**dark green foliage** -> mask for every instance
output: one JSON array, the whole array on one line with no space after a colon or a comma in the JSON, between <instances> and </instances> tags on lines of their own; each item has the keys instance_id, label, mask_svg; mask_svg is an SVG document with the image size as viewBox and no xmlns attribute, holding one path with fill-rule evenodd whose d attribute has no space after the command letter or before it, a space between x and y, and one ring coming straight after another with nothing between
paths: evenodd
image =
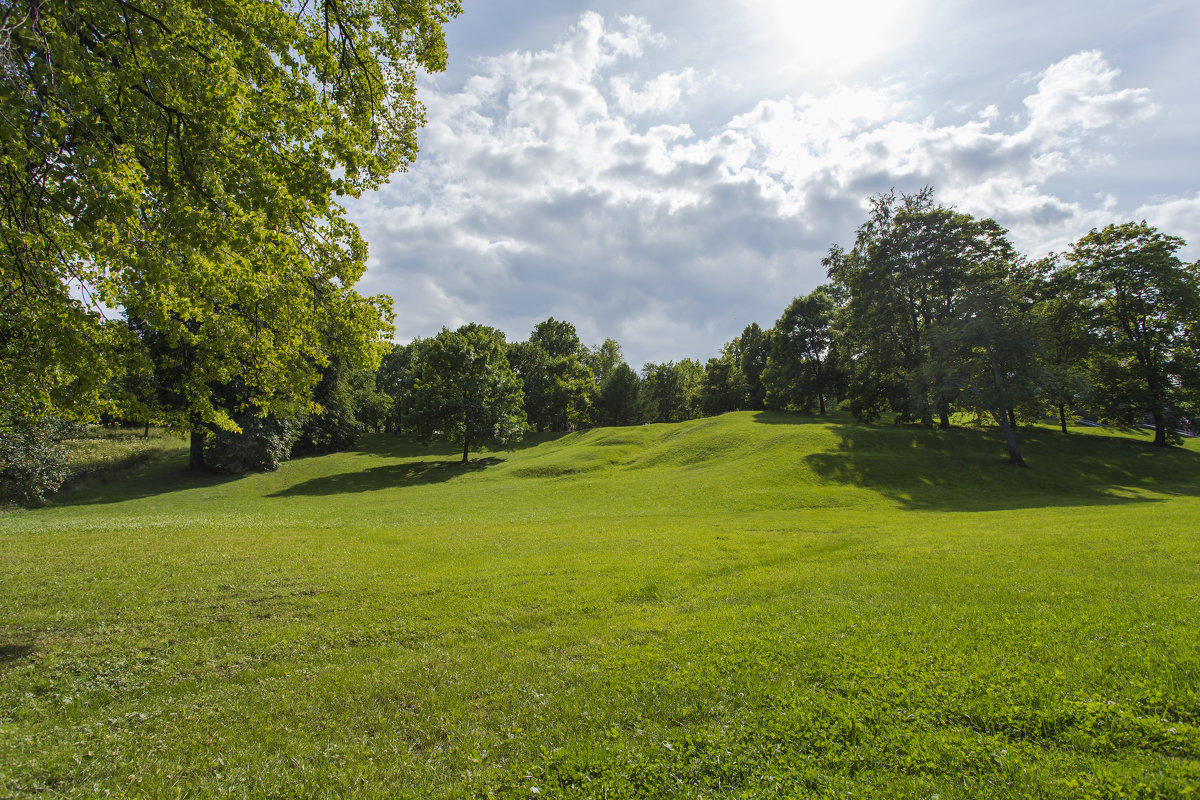
<instances>
[{"instance_id":1,"label":"dark green foliage","mask_svg":"<svg viewBox=\"0 0 1200 800\"><path fill-rule=\"evenodd\" d=\"M597 424L604 426L619 426L643 423L643 410L640 401L640 379L630 366L622 360L599 386L595 409Z\"/></svg>"},{"instance_id":2,"label":"dark green foliage","mask_svg":"<svg viewBox=\"0 0 1200 800\"><path fill-rule=\"evenodd\" d=\"M1179 442L1174 419L1176 408L1186 403L1196 388L1196 336L1200 328L1200 265L1182 263L1175 253L1184 246L1183 240L1163 234L1144 222L1109 226L1085 235L1066 257L1071 267L1067 274L1078 284L1089 326L1096 336L1096 347L1091 359L1095 397L1107 420L1133 425L1146 413L1153 418L1156 431L1154 444L1161 446Z\"/></svg>"},{"instance_id":3,"label":"dark green foliage","mask_svg":"<svg viewBox=\"0 0 1200 800\"><path fill-rule=\"evenodd\" d=\"M596 389L596 378L587 363L594 357L580 342L572 324L551 318L535 326L528 341L508 344L507 356L523 387L523 408L528 422L537 430L565 431L573 427L582 427L590 422ZM611 352L600 358L604 367Z\"/></svg>"},{"instance_id":4,"label":"dark green foliage","mask_svg":"<svg viewBox=\"0 0 1200 800\"><path fill-rule=\"evenodd\" d=\"M390 351L383 356L375 378L378 389L390 398L390 409L385 423L397 431L407 428L405 420L412 407L412 393L415 382L417 365L420 361L422 352L429 340L415 339L411 343L404 345L395 344Z\"/></svg>"},{"instance_id":5,"label":"dark green foliage","mask_svg":"<svg viewBox=\"0 0 1200 800\"><path fill-rule=\"evenodd\" d=\"M738 340L738 350L737 361L746 389L746 401L738 409L751 410L761 410L765 408L766 391L762 381L762 374L765 369L771 348L771 344L768 332L764 332L757 323L752 323L746 327Z\"/></svg>"},{"instance_id":6,"label":"dark green foliage","mask_svg":"<svg viewBox=\"0 0 1200 800\"><path fill-rule=\"evenodd\" d=\"M701 402L705 414L714 415L747 408L748 402L748 388L737 357L738 349L738 339L727 344L721 357L708 359L701 389Z\"/></svg>"},{"instance_id":7,"label":"dark green foliage","mask_svg":"<svg viewBox=\"0 0 1200 800\"><path fill-rule=\"evenodd\" d=\"M361 431L361 425L355 415L355 393L351 381L352 370L348 368L342 360L335 358L320 371L322 376L314 391L313 400L321 409L304 416L292 449L293 455L335 452L353 447Z\"/></svg>"},{"instance_id":8,"label":"dark green foliage","mask_svg":"<svg viewBox=\"0 0 1200 800\"><path fill-rule=\"evenodd\" d=\"M20 504L39 503L62 486L71 474L62 441L75 427L56 418L35 420L8 420L0 426L0 504Z\"/></svg>"},{"instance_id":9,"label":"dark green foliage","mask_svg":"<svg viewBox=\"0 0 1200 800\"><path fill-rule=\"evenodd\" d=\"M213 427L205 436L203 458L205 467L222 473L239 474L250 472L267 472L276 470L291 454L299 433L297 424L287 420L250 414L246 414L236 418L241 432L235 432Z\"/></svg>"},{"instance_id":10,"label":"dark green foliage","mask_svg":"<svg viewBox=\"0 0 1200 800\"><path fill-rule=\"evenodd\" d=\"M834 303L825 287L819 287L810 294L794 299L774 326L771 338L772 348L762 378L767 408L809 411L815 407L823 415L826 410L826 400L833 392L836 383L832 361L832 322Z\"/></svg>"},{"instance_id":11,"label":"dark green foliage","mask_svg":"<svg viewBox=\"0 0 1200 800\"><path fill-rule=\"evenodd\" d=\"M704 369L695 359L684 359L680 362L648 363L643 366L640 394L646 410L646 420L654 422L679 422L704 416L703 395Z\"/></svg>"}]
</instances>

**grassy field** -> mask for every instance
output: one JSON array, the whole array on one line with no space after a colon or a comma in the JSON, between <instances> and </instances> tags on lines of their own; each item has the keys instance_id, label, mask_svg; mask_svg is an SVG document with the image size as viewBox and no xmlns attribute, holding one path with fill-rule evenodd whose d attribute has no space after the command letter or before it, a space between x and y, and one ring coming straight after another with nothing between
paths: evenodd
<instances>
[{"instance_id":1,"label":"grassy field","mask_svg":"<svg viewBox=\"0 0 1200 800\"><path fill-rule=\"evenodd\" d=\"M367 437L356 452L293 461L274 473L235 479L187 474L183 449L62 495L46 508L0 515L0 793L17 797L620 797L1196 798L1200 793L1200 453L1196 445L1156 452L1147 439L1092 430L1023 432L1028 470L1009 469L997 434L966 429L940 432L741 412L693 422L532 438L513 451L484 454L464 468L451 448L427 448L387 436Z\"/></svg>"}]
</instances>

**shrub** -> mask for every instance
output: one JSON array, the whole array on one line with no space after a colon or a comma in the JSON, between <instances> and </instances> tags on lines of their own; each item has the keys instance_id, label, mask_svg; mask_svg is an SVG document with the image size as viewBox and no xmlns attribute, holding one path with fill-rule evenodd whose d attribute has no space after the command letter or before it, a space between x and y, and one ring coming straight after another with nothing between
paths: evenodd
<instances>
[{"instance_id":1,"label":"shrub","mask_svg":"<svg viewBox=\"0 0 1200 800\"><path fill-rule=\"evenodd\" d=\"M248 414L237 420L243 432L235 433L223 430L211 430L206 437L204 452L204 464L217 471L231 473L274 471L288 458L298 433L297 425L289 421Z\"/></svg>"},{"instance_id":2,"label":"shrub","mask_svg":"<svg viewBox=\"0 0 1200 800\"><path fill-rule=\"evenodd\" d=\"M47 495L56 491L71 476L63 441L74 427L56 418L35 421L8 421L0 427L0 502L7 504L27 504L44 502Z\"/></svg>"}]
</instances>

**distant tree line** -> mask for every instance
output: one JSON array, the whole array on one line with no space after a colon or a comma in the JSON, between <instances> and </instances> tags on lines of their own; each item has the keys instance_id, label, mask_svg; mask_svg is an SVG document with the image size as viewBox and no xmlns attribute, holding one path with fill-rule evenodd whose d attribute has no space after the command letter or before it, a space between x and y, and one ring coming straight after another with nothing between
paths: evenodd
<instances>
[{"instance_id":1,"label":"distant tree line","mask_svg":"<svg viewBox=\"0 0 1200 800\"><path fill-rule=\"evenodd\" d=\"M382 347L353 316L328 316L317 338L327 346L306 355L316 384L264 399L258 371L273 368L245 354L228 356L241 366L214 368L184 318L176 331L129 316L105 325L118 365L100 393L108 420L192 431L192 466L235 472L273 469L290 456L352 448L364 430L400 433L457 443L466 461L474 448L513 442L527 432L561 432L587 427L682 421L737 410L777 410L821 414L840 405L857 417L948 428L957 414L967 413L996 425L1005 438L1010 464L1023 465L1018 436L1020 424L1056 418L1063 433L1076 414L1126 428L1152 420L1155 446L1177 443L1182 419L1200 414L1200 265L1179 260L1184 241L1137 221L1090 231L1066 252L1031 261L1016 250L1001 225L937 204L928 188L913 195L876 195L850 247L833 246L823 261L829 282L791 301L771 328L751 324L704 364L691 358L630 367L614 339L586 347L571 323L550 318L536 325L526 340L510 342L496 329L474 323L405 344ZM9 498L30 499L52 490L65 473L51 443L63 426L42 422L0 435L0 487ZM30 467L40 452L45 469Z\"/></svg>"},{"instance_id":2,"label":"distant tree line","mask_svg":"<svg viewBox=\"0 0 1200 800\"><path fill-rule=\"evenodd\" d=\"M584 426L675 422L737 410L780 410L821 414L843 403L858 419L869 421L887 415L898 422L949 428L955 414L966 413L996 425L1004 436L1010 464L1025 465L1018 441L1018 425L1056 417L1063 434L1072 415L1087 415L1111 425L1129 428L1151 419L1156 446L1178 443L1181 420L1200 412L1200 264L1182 263L1177 254L1185 242L1138 221L1090 231L1066 253L1031 261L1017 251L1000 225L936 203L929 188L912 195L883 194L874 198L850 248L834 246L823 261L830 282L792 301L769 330L752 323L703 365L694 360L644 364L638 373L622 360L620 344L610 339L593 349L582 345L572 325L552 318L536 326L527 341L505 344L501 333L488 329L508 360L496 358L496 370L513 372L520 388L506 401L530 431L562 431ZM392 398L391 427L431 435L439 428L428 419L426 347L451 334L445 330L436 340L418 340L385 356L377 388ZM510 439L522 425L505 427Z\"/></svg>"}]
</instances>

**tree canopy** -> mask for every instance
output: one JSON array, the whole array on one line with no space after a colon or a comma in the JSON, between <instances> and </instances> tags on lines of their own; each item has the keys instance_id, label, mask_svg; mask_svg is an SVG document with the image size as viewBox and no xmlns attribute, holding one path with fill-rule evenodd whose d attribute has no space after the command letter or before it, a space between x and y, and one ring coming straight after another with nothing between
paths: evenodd
<instances>
[{"instance_id":1,"label":"tree canopy","mask_svg":"<svg viewBox=\"0 0 1200 800\"><path fill-rule=\"evenodd\" d=\"M1197 389L1197 335L1200 331L1200 264L1184 264L1176 254L1185 244L1182 239L1164 234L1144 222L1109 226L1086 234L1067 255L1070 276L1078 284L1090 326L1097 336L1092 361L1096 398L1107 418L1131 424L1147 413L1154 419L1156 445L1165 445L1176 436L1171 421L1175 408Z\"/></svg>"},{"instance_id":2,"label":"tree canopy","mask_svg":"<svg viewBox=\"0 0 1200 800\"><path fill-rule=\"evenodd\" d=\"M444 328L437 336L424 342L416 365L408 417L411 426L425 439L444 438L463 447L463 464L468 462L470 449L485 443L505 444L520 438L526 426L520 380L508 365L503 334L493 328L472 323L451 331Z\"/></svg>"},{"instance_id":3,"label":"tree canopy","mask_svg":"<svg viewBox=\"0 0 1200 800\"><path fill-rule=\"evenodd\" d=\"M213 405L211 387L239 375L247 384L246 402L264 413L286 414L304 406L321 367L334 355L374 367L390 331L390 301L359 296L352 288L364 269L367 248L337 200L373 189L415 158L423 110L416 97L417 71L443 69L446 57L442 25L460 9L454 0L378 0L229 3L212 0L26 0L6 5L0 15L0 323L0 403L16 417L83 411L113 369L101 317L122 312L154 329L170 347L191 351L175 390L192 424L232 425L231 411Z\"/></svg>"}]
</instances>

